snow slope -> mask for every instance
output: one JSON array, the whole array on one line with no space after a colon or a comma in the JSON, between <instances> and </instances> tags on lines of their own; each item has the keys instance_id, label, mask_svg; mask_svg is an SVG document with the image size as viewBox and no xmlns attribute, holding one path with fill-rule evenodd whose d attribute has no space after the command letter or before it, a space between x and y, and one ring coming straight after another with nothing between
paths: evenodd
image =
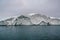
<instances>
[{"instance_id":1,"label":"snow slope","mask_svg":"<svg viewBox=\"0 0 60 40\"><path fill-rule=\"evenodd\" d=\"M60 25L60 19L58 18L49 17L47 16L35 13L30 13L32 14L25 15L21 15L19 16L6 19L7 20L0 21L0 25Z\"/></svg>"}]
</instances>

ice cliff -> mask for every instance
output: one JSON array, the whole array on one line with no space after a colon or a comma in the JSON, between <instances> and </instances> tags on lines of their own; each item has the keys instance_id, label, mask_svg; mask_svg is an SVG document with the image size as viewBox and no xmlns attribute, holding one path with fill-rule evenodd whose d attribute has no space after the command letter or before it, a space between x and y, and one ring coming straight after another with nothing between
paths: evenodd
<instances>
[{"instance_id":1,"label":"ice cliff","mask_svg":"<svg viewBox=\"0 0 60 40\"><path fill-rule=\"evenodd\" d=\"M21 15L16 17L10 18L9 18L5 20L0 21L0 25L60 25L60 19L56 18L52 18L47 16L35 13L34 14L32 13L27 15Z\"/></svg>"}]
</instances>

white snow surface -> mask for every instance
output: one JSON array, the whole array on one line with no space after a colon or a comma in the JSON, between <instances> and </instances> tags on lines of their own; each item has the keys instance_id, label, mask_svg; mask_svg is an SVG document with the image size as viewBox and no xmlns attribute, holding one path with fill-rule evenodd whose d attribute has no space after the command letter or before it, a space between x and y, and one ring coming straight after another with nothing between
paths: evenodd
<instances>
[{"instance_id":1,"label":"white snow surface","mask_svg":"<svg viewBox=\"0 0 60 40\"><path fill-rule=\"evenodd\" d=\"M10 18L3 20L0 21L0 25L48 25L48 23L51 25L60 25L60 19L59 18L51 17L47 17L47 16L35 13L29 13L29 14L21 16L22 15L18 16L10 17ZM29 16L29 17L28 18L28 16Z\"/></svg>"}]
</instances>

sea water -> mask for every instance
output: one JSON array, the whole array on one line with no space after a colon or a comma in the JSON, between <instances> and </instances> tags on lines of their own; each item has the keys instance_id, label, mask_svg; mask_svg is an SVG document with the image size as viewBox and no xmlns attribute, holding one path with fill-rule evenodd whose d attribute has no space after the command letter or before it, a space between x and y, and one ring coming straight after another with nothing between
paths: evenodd
<instances>
[{"instance_id":1,"label":"sea water","mask_svg":"<svg viewBox=\"0 0 60 40\"><path fill-rule=\"evenodd\" d=\"M0 26L0 40L60 40L60 26Z\"/></svg>"}]
</instances>

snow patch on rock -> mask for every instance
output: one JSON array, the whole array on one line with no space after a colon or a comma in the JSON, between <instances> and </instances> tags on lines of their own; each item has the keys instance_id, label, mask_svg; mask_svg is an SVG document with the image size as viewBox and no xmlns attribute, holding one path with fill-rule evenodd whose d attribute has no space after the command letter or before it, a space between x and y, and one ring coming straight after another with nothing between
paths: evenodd
<instances>
[{"instance_id":1,"label":"snow patch on rock","mask_svg":"<svg viewBox=\"0 0 60 40\"><path fill-rule=\"evenodd\" d=\"M60 19L59 18L51 17L47 17L47 16L35 13L31 13L27 15L22 15L13 17L0 21L0 25L49 25L47 24L52 25L60 25Z\"/></svg>"}]
</instances>

